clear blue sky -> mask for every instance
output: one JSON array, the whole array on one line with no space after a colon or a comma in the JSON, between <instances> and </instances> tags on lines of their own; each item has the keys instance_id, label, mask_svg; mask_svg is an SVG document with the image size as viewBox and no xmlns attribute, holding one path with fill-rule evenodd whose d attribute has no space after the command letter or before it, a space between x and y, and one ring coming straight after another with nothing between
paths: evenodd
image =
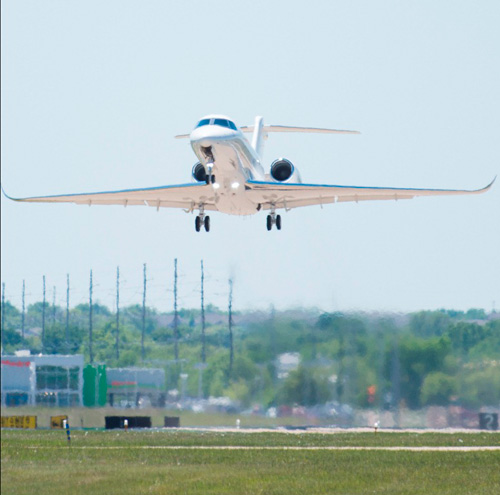
<instances>
[{"instance_id":1,"label":"clear blue sky","mask_svg":"<svg viewBox=\"0 0 500 495\"><path fill-rule=\"evenodd\" d=\"M208 113L226 113L240 125L252 124L255 115L263 115L267 123L357 129L361 136L272 135L267 142L264 159L267 165L282 155L293 161L306 182L375 186L455 188L480 188L500 172L500 3L496 1L348 1L236 1L142 2L138 1L4 0L2 4L2 184L10 195L21 196L94 191L188 182L195 158L187 141L172 139L175 134L189 132L198 118ZM148 264L148 303L163 309L172 309L173 259L179 258L179 302L184 307L198 306L199 262L204 258L207 274L207 302L226 306L228 276L235 276L235 309L314 306L327 310L361 310L400 311L441 308L500 307L500 185L499 181L487 195L337 205L299 209L283 214L283 231L266 232L264 214L241 218L213 214L211 234L195 234L193 216L177 210L131 207L18 204L2 198L2 276L8 299L20 307L22 280L27 280L27 304L41 298L43 274L47 275L47 299L52 301L52 287L57 287L57 303L65 304L66 272L71 275L71 304L87 301L89 270L94 269L94 299L113 307L116 265L122 270L122 304L142 302L142 263Z\"/></svg>"}]
</instances>

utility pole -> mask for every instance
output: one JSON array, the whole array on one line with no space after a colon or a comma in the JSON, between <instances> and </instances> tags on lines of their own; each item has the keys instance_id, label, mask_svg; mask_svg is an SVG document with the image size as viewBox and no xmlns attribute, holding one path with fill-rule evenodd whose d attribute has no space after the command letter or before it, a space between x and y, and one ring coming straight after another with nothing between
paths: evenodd
<instances>
[{"instance_id":1,"label":"utility pole","mask_svg":"<svg viewBox=\"0 0 500 495\"><path fill-rule=\"evenodd\" d=\"M2 289L1 310L1 352L3 355L4 349L3 342L5 330L5 283L2 283ZM3 388L2 390L2 395L3 393Z\"/></svg>"},{"instance_id":2,"label":"utility pole","mask_svg":"<svg viewBox=\"0 0 500 495\"><path fill-rule=\"evenodd\" d=\"M119 315L119 287L120 289L119 280L120 275L119 271L119 267L117 267L116 289L116 345L116 358L118 361L119 357L119 322L120 324Z\"/></svg>"},{"instance_id":3,"label":"utility pole","mask_svg":"<svg viewBox=\"0 0 500 495\"><path fill-rule=\"evenodd\" d=\"M45 315L46 295L46 291L45 274L43 277L43 294L42 315L42 333L41 337L42 343L42 353L46 352L45 351Z\"/></svg>"},{"instance_id":4,"label":"utility pole","mask_svg":"<svg viewBox=\"0 0 500 495\"><path fill-rule=\"evenodd\" d=\"M395 426L398 427L400 426L400 411L401 389L401 369L399 349L399 337L395 337L393 352L392 357L391 370L392 392L392 403Z\"/></svg>"},{"instance_id":5,"label":"utility pole","mask_svg":"<svg viewBox=\"0 0 500 495\"><path fill-rule=\"evenodd\" d=\"M232 327L233 323L232 318L232 308L233 286L233 280L229 278L229 303L228 316L229 338L230 353L229 370L229 374L231 374L233 366L234 357L233 338L233 334Z\"/></svg>"},{"instance_id":6,"label":"utility pole","mask_svg":"<svg viewBox=\"0 0 500 495\"><path fill-rule=\"evenodd\" d=\"M23 280L22 291L22 311L21 326L21 330L22 338L24 341L25 335L25 280Z\"/></svg>"},{"instance_id":7,"label":"utility pole","mask_svg":"<svg viewBox=\"0 0 500 495\"><path fill-rule=\"evenodd\" d=\"M93 330L92 326L92 322L93 318L92 319L93 309L92 303L93 287L92 270L90 270L90 274L89 297L89 353L90 363L93 363L93 354L92 343L93 345L92 336L92 330Z\"/></svg>"},{"instance_id":8,"label":"utility pole","mask_svg":"<svg viewBox=\"0 0 500 495\"><path fill-rule=\"evenodd\" d=\"M142 317L142 322L141 345L141 359L144 364L145 354L144 342L145 336L145 329L146 307L146 286L147 282L146 273L146 263L143 266L143 294Z\"/></svg>"},{"instance_id":9,"label":"utility pole","mask_svg":"<svg viewBox=\"0 0 500 495\"><path fill-rule=\"evenodd\" d=\"M174 352L176 363L179 359L179 348L178 350L179 344L178 318L177 295L177 281L178 277L177 272L177 257L174 261Z\"/></svg>"},{"instance_id":10,"label":"utility pole","mask_svg":"<svg viewBox=\"0 0 500 495\"><path fill-rule=\"evenodd\" d=\"M56 317L56 286L53 286L53 293L52 312L52 325L55 325Z\"/></svg>"},{"instance_id":11,"label":"utility pole","mask_svg":"<svg viewBox=\"0 0 500 495\"><path fill-rule=\"evenodd\" d=\"M201 359L202 363L206 363L206 347L205 324L205 319L204 296L204 269L203 260L201 260L201 328L202 346L201 355Z\"/></svg>"},{"instance_id":12,"label":"utility pole","mask_svg":"<svg viewBox=\"0 0 500 495\"><path fill-rule=\"evenodd\" d=\"M70 289L70 285L69 274L67 274L67 278L66 299L66 314L65 329L65 333L66 349L69 354L70 343L69 342L69 307Z\"/></svg>"}]
</instances>

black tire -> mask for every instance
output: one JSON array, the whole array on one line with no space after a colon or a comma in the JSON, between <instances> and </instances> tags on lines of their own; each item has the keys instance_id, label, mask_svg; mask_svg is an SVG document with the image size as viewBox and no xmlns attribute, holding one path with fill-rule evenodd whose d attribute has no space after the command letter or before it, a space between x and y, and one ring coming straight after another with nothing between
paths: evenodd
<instances>
[{"instance_id":1,"label":"black tire","mask_svg":"<svg viewBox=\"0 0 500 495\"><path fill-rule=\"evenodd\" d=\"M208 216L206 216L204 220L204 227L206 232L209 232L210 230L210 217Z\"/></svg>"},{"instance_id":2,"label":"black tire","mask_svg":"<svg viewBox=\"0 0 500 495\"><path fill-rule=\"evenodd\" d=\"M215 176L213 175L211 175L211 183L214 184L216 180Z\"/></svg>"},{"instance_id":3,"label":"black tire","mask_svg":"<svg viewBox=\"0 0 500 495\"><path fill-rule=\"evenodd\" d=\"M281 225L282 225L281 221L281 217L282 216L278 215L276 217L276 224L277 230L281 230Z\"/></svg>"},{"instance_id":4,"label":"black tire","mask_svg":"<svg viewBox=\"0 0 500 495\"><path fill-rule=\"evenodd\" d=\"M271 215L268 215L267 218L267 229L269 232L272 228L272 224L273 224Z\"/></svg>"},{"instance_id":5,"label":"black tire","mask_svg":"<svg viewBox=\"0 0 500 495\"><path fill-rule=\"evenodd\" d=\"M196 232L200 232L201 226L201 220L200 216L197 216L195 219L195 226Z\"/></svg>"}]
</instances>

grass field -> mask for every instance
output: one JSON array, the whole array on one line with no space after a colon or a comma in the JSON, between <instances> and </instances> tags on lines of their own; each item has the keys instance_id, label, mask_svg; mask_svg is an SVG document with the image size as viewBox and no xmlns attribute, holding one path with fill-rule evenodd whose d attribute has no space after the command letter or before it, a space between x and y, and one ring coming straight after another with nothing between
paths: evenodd
<instances>
[{"instance_id":1,"label":"grass field","mask_svg":"<svg viewBox=\"0 0 500 495\"><path fill-rule=\"evenodd\" d=\"M34 494L38 495L64 493L79 494L255 494L354 494L377 493L400 494L500 494L500 450L471 451L389 450L394 448L483 447L500 447L500 433L353 433L345 432L332 434L267 432L199 432L174 430L116 431L73 431L71 446L67 445L65 431L28 431L2 430L2 494ZM369 450L342 450L355 447L374 448Z\"/></svg>"}]
</instances>

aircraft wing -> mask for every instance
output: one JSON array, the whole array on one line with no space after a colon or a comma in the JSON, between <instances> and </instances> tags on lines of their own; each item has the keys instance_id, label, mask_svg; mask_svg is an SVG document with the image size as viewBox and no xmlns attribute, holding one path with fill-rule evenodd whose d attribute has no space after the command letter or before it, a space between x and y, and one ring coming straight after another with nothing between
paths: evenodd
<instances>
[{"instance_id":1,"label":"aircraft wing","mask_svg":"<svg viewBox=\"0 0 500 495\"><path fill-rule=\"evenodd\" d=\"M429 189L369 187L289 183L266 182L249 180L246 184L247 193L252 201L261 205L263 209L280 208L290 209L300 207L314 205L320 205L338 202L380 200L396 200L411 199L418 196L428 196L474 194L478 194L488 191L494 182L496 177L489 185L481 189L471 190Z\"/></svg>"},{"instance_id":2,"label":"aircraft wing","mask_svg":"<svg viewBox=\"0 0 500 495\"><path fill-rule=\"evenodd\" d=\"M215 198L213 188L205 184L188 183L190 184L175 185L138 189L131 189L107 192L101 192L33 197L19 198L13 198L4 193L9 199L22 202L57 203L70 203L88 205L119 205L123 206L136 205L151 206L159 209L160 207L181 208L191 211L201 203L204 205L205 210L215 210Z\"/></svg>"}]
</instances>

